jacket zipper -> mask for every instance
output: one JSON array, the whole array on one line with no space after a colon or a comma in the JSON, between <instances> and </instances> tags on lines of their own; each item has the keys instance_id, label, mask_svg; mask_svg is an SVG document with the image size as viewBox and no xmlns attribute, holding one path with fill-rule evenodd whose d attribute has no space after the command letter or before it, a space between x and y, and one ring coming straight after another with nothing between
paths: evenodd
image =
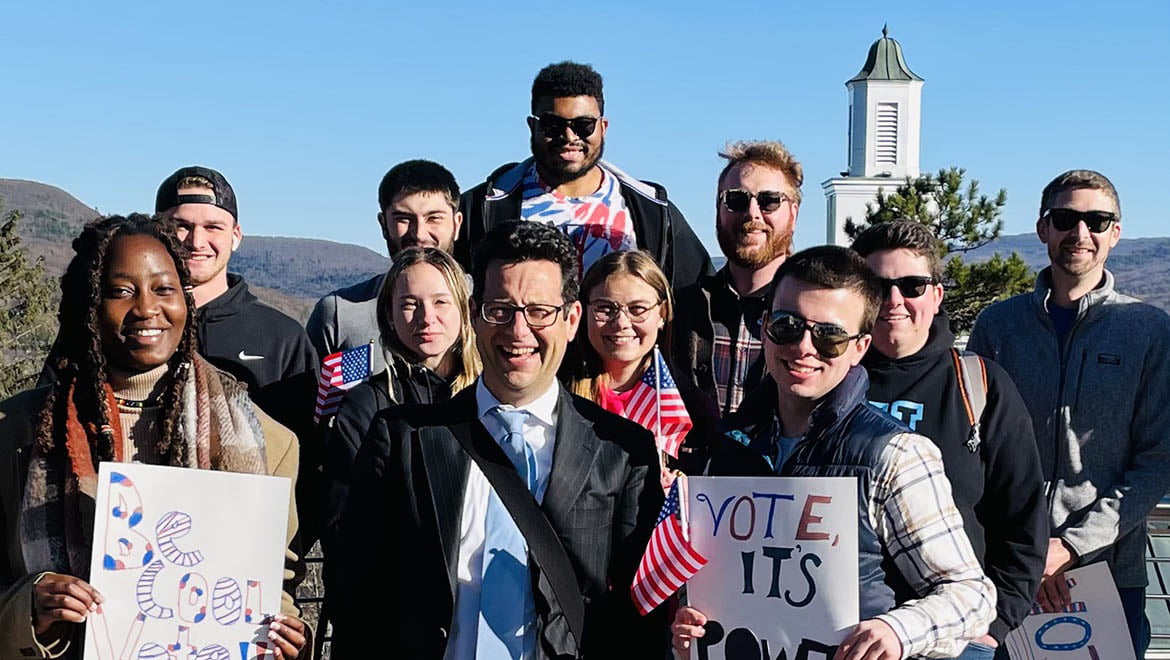
<instances>
[{"instance_id":1,"label":"jacket zipper","mask_svg":"<svg viewBox=\"0 0 1170 660\"><path fill-rule=\"evenodd\" d=\"M1048 485L1047 502L1049 514L1053 509L1056 492L1056 486L1061 465L1061 446L1064 427L1063 418L1063 411L1067 397L1065 391L1067 383L1066 372L1068 364L1067 357L1070 352L1075 332L1083 315L1078 315L1073 321L1068 330L1062 346L1058 343L1060 368L1057 407L1056 412L1059 416L1053 425L1053 466L1052 477ZM1055 328L1046 311L1043 316L1055 339Z\"/></svg>"}]
</instances>

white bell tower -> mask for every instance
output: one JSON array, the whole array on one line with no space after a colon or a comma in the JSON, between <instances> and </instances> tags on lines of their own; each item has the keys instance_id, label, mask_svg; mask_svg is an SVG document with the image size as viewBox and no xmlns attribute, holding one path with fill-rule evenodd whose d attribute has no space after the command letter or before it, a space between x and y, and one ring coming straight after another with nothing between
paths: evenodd
<instances>
[{"instance_id":1,"label":"white bell tower","mask_svg":"<svg viewBox=\"0 0 1170 660\"><path fill-rule=\"evenodd\" d=\"M881 38L873 43L861 71L845 83L849 94L848 153L848 170L822 183L826 195L827 223L826 239L829 244L848 245L849 241L844 232L846 218L860 223L866 216L868 204L874 201L879 188L891 191L910 177L919 177L922 79L908 68L899 43L888 36L888 27L883 27Z\"/></svg>"}]
</instances>

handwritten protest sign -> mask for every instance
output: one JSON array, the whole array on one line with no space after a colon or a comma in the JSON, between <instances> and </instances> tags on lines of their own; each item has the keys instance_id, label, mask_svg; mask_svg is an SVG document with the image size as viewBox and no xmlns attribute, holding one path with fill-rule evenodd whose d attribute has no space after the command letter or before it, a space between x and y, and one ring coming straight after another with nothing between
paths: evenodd
<instances>
[{"instance_id":1,"label":"handwritten protest sign","mask_svg":"<svg viewBox=\"0 0 1170 660\"><path fill-rule=\"evenodd\" d=\"M831 658L838 644L858 621L858 561L856 480L849 478L800 478L692 477L689 481L688 514L691 542L710 561L688 583L688 602L708 616L705 635L694 645L693 657L702 660L749 658L816 660Z\"/></svg>"},{"instance_id":2,"label":"handwritten protest sign","mask_svg":"<svg viewBox=\"0 0 1170 660\"><path fill-rule=\"evenodd\" d=\"M268 655L265 616L279 612L290 481L284 478L157 466L106 462L100 465L90 582L106 598L100 612L88 618L85 655L88 660L247 660Z\"/></svg>"},{"instance_id":3,"label":"handwritten protest sign","mask_svg":"<svg viewBox=\"0 0 1170 660\"><path fill-rule=\"evenodd\" d=\"M1106 564L1102 562L1065 572L1073 603L1061 612L1042 613L1037 605L1020 626L1006 637L1005 642L1012 660L1134 660L1134 652L1117 589Z\"/></svg>"}]
</instances>

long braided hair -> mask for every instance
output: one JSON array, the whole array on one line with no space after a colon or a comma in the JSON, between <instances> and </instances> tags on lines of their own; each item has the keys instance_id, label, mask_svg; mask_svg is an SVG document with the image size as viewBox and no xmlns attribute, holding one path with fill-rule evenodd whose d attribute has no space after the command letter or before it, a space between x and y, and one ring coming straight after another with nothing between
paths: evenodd
<instances>
[{"instance_id":1,"label":"long braided hair","mask_svg":"<svg viewBox=\"0 0 1170 660\"><path fill-rule=\"evenodd\" d=\"M111 415L106 394L108 375L98 318L103 296L103 284L107 254L115 239L124 236L147 236L158 240L170 254L180 278L188 313L180 342L169 362L168 380L159 402L164 411L162 433L156 450L171 466L187 465L186 444L181 440L182 387L196 351L195 306L189 289L190 279L185 260L187 251L176 237L176 227L173 221L140 214L110 216L89 222L72 244L75 254L61 280L61 299L58 316L60 326L54 347L56 376L41 413L37 433L37 444L47 455L62 444L70 389L75 389L74 400L79 421L102 431L90 438L90 450L95 462L114 460L116 441L110 423Z\"/></svg>"}]
</instances>

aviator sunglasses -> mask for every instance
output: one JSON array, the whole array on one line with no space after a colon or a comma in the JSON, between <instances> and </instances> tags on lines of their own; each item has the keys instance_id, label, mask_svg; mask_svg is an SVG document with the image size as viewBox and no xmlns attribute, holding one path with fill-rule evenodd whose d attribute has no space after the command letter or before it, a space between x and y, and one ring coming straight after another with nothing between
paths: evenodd
<instances>
[{"instance_id":1,"label":"aviator sunglasses","mask_svg":"<svg viewBox=\"0 0 1170 660\"><path fill-rule=\"evenodd\" d=\"M851 335L842 327L833 323L818 322L814 323L787 311L777 310L768 315L765 335L775 344L781 346L795 344L801 341L806 330L810 332L813 346L819 355L827 359L839 357L844 354L850 341L865 336L866 332Z\"/></svg>"},{"instance_id":2,"label":"aviator sunglasses","mask_svg":"<svg viewBox=\"0 0 1170 660\"><path fill-rule=\"evenodd\" d=\"M720 192L720 200L728 210L734 213L739 213L747 210L753 197L757 199L761 212L766 213L771 213L777 210L789 197L782 192L765 190L754 194L748 191L740 189L731 189Z\"/></svg>"},{"instance_id":3,"label":"aviator sunglasses","mask_svg":"<svg viewBox=\"0 0 1170 660\"><path fill-rule=\"evenodd\" d=\"M1048 208L1041 217L1050 221L1052 227L1058 231L1069 231L1075 228L1079 222L1083 221L1090 232L1095 233L1100 233L1108 229L1111 224L1117 220L1117 216L1113 213L1105 211L1079 211L1067 208Z\"/></svg>"},{"instance_id":4,"label":"aviator sunglasses","mask_svg":"<svg viewBox=\"0 0 1170 660\"><path fill-rule=\"evenodd\" d=\"M554 139L563 136L566 127L571 128L574 134L581 139L587 138L593 134L600 118L583 116L570 119L551 114L544 114L531 117L536 123L545 138Z\"/></svg>"},{"instance_id":5,"label":"aviator sunglasses","mask_svg":"<svg viewBox=\"0 0 1170 660\"><path fill-rule=\"evenodd\" d=\"M896 278L875 278L881 289L883 297L889 298L892 287L896 286L901 293L902 297L908 299L917 298L925 294L929 286L937 283L935 278L927 276L905 276Z\"/></svg>"}]
</instances>

